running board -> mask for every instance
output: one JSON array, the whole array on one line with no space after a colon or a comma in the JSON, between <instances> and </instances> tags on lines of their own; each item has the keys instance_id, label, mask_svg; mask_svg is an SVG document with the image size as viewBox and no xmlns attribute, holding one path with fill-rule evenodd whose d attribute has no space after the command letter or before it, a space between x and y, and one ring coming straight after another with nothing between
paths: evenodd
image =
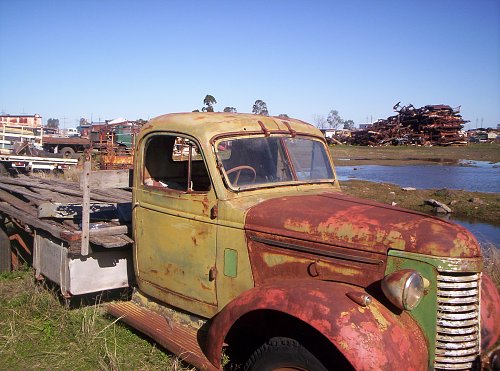
<instances>
[{"instance_id":1,"label":"running board","mask_svg":"<svg viewBox=\"0 0 500 371\"><path fill-rule=\"evenodd\" d=\"M106 305L106 311L137 330L153 339L159 344L176 355L182 360L192 365L201 370L217 370L206 357L201 349L197 339L197 331L169 320L163 316L155 312L140 306L130 301L125 302L116 302Z\"/></svg>"}]
</instances>

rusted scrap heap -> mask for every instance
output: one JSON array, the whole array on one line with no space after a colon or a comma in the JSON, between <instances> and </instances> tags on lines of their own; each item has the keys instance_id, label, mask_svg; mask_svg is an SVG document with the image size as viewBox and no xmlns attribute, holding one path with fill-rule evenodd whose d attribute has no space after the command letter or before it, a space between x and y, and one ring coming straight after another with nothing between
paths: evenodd
<instances>
[{"instance_id":1,"label":"rusted scrap heap","mask_svg":"<svg viewBox=\"0 0 500 371\"><path fill-rule=\"evenodd\" d=\"M352 133L351 144L364 145L400 145L404 144L437 145L466 144L463 136L460 132L466 122L459 113L461 108L452 108L447 105L427 105L420 108L416 108L412 105L402 106L398 102L393 108L398 114L389 118L375 122L370 128L357 131Z\"/></svg>"}]
</instances>

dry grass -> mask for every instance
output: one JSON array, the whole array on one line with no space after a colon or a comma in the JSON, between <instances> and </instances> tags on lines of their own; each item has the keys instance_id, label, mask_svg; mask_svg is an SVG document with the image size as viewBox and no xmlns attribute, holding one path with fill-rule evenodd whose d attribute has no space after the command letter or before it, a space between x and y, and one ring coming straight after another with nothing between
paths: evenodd
<instances>
[{"instance_id":1,"label":"dry grass","mask_svg":"<svg viewBox=\"0 0 500 371\"><path fill-rule=\"evenodd\" d=\"M50 370L54 369L75 370L191 370L178 360L114 319L106 315L100 303L71 310L62 305L56 292L49 290L45 287L34 283L32 271L24 271L0 276L0 370Z\"/></svg>"},{"instance_id":2,"label":"dry grass","mask_svg":"<svg viewBox=\"0 0 500 371\"><path fill-rule=\"evenodd\" d=\"M336 145L331 147L331 151L334 159L347 158L352 160L344 165L374 164L388 164L400 165L404 163L419 162L425 161L426 162L433 161L455 163L459 160L469 160L493 162L493 163L500 162L500 144L494 143L481 143L457 147L451 146L447 147L435 146L431 147L415 146L383 146L379 147ZM336 161L336 165L340 165L344 162Z\"/></svg>"},{"instance_id":3,"label":"dry grass","mask_svg":"<svg viewBox=\"0 0 500 371\"><path fill-rule=\"evenodd\" d=\"M458 190L439 189L403 191L401 186L385 183L380 183L358 180L350 180L341 182L341 188L344 193L357 197L373 200L388 204L395 202L397 206L426 213L431 213L434 207L424 204L425 199L435 199L450 206L455 216L490 224L497 225L500 223L500 194L490 193L471 192Z\"/></svg>"},{"instance_id":4,"label":"dry grass","mask_svg":"<svg viewBox=\"0 0 500 371\"><path fill-rule=\"evenodd\" d=\"M484 272L488 274L492 279L495 284L500 292L500 251L497 247L492 244L486 244L482 246L482 251L484 263Z\"/></svg>"}]
</instances>

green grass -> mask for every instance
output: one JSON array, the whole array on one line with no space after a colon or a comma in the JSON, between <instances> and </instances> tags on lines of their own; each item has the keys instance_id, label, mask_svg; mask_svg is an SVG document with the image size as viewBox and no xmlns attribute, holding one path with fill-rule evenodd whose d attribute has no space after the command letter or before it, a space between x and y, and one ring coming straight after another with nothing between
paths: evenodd
<instances>
[{"instance_id":1,"label":"green grass","mask_svg":"<svg viewBox=\"0 0 500 371\"><path fill-rule=\"evenodd\" d=\"M419 146L383 146L377 147L359 146L339 145L331 146L330 149L336 165L339 166L345 165L376 164L399 165L420 162L430 162L428 161L456 163L459 160L469 160L493 162L493 163L500 162L500 144L496 143L483 143L479 144L472 144L457 147L453 146L444 147L438 146L427 147ZM345 159L347 158L352 161L338 161L338 159Z\"/></svg>"},{"instance_id":2,"label":"green grass","mask_svg":"<svg viewBox=\"0 0 500 371\"><path fill-rule=\"evenodd\" d=\"M499 225L500 221L500 194L496 193L485 193L443 189L431 189L423 190L419 189L411 191L403 191L401 186L385 183L380 183L358 180L349 180L341 182L341 188L344 193L357 197L373 200L388 204L395 202L397 206L426 213L431 213L434 207L424 204L425 199L435 199L448 205L453 211L453 215L457 217L495 225Z\"/></svg>"},{"instance_id":3,"label":"green grass","mask_svg":"<svg viewBox=\"0 0 500 371\"><path fill-rule=\"evenodd\" d=\"M7 370L140 370L189 370L178 359L168 354L115 319L106 315L103 306L98 304L71 309L64 306L55 292L42 285L35 285L31 269L0 275L0 370Z\"/></svg>"}]
</instances>

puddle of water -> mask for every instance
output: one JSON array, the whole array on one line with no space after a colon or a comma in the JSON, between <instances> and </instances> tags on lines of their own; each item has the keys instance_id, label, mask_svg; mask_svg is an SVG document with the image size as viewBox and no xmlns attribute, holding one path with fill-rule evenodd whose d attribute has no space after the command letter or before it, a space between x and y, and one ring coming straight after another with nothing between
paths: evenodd
<instances>
[{"instance_id":1,"label":"puddle of water","mask_svg":"<svg viewBox=\"0 0 500 371\"><path fill-rule=\"evenodd\" d=\"M396 184L402 187L413 187L423 189L459 189L469 191L500 193L500 164L481 161L467 161L460 161L459 166L439 165L414 165L392 166L375 165L341 166L336 167L337 174L340 180L355 179ZM473 233L481 244L493 244L500 250L500 227L493 225L466 220L458 220L452 217L452 221L465 227Z\"/></svg>"},{"instance_id":2,"label":"puddle of water","mask_svg":"<svg viewBox=\"0 0 500 371\"><path fill-rule=\"evenodd\" d=\"M491 224L479 223L471 221L457 219L453 217L448 218L453 222L463 226L464 227L474 234L480 244L489 245L494 245L498 249L500 249L500 227Z\"/></svg>"},{"instance_id":3,"label":"puddle of water","mask_svg":"<svg viewBox=\"0 0 500 371\"><path fill-rule=\"evenodd\" d=\"M438 165L417 165L395 166L371 165L349 166L340 166L336 168L337 174L340 181L354 178L356 179L397 184L403 187L413 187L423 189L430 189L443 188L482 192L487 192L500 193L500 168L494 164L486 162L474 162L475 165L460 166Z\"/></svg>"}]
</instances>

